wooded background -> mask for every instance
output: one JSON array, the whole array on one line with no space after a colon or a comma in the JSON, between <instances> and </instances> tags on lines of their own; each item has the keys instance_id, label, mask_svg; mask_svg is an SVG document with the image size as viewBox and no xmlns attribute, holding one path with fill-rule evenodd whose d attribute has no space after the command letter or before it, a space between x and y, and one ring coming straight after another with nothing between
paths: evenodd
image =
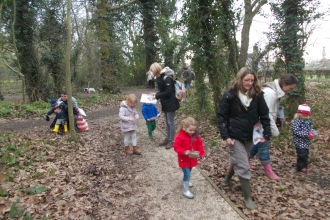
<instances>
[{"instance_id":1,"label":"wooded background","mask_svg":"<svg viewBox=\"0 0 330 220\"><path fill-rule=\"evenodd\" d=\"M72 44L70 57L71 71L71 81L74 89L81 90L85 87L102 88L104 93L119 93L122 86L140 86L146 84L146 73L153 62L158 62L175 70L177 77L181 76L183 66L189 60L191 68L196 72L195 86L200 109L208 108L211 103L219 103L221 95L240 68L244 66L251 66L257 73L264 74L271 69L269 76L274 79L285 73L294 73L299 81L299 85L289 96L287 100L295 110L297 105L305 101L305 78L303 52L309 37L313 30L311 23L317 19L322 19L322 15L317 10L319 0L241 0L237 1L231 0L133 0L129 1L113 0L72 0L71 21L72 30L66 27L68 2L64 0L0 0L1 20L1 53L0 74L3 84L8 75L22 81L22 93L26 92L29 102L40 100L48 101L49 97L56 97L65 87L65 54L67 30L71 30ZM267 4L271 5L271 14L274 18L269 30L265 30L269 40L268 44L262 48L253 44L253 53L249 54L249 35L254 16L259 13L263 13L262 8ZM212 102L207 102L209 94L212 94ZM240 39L236 39L237 33L240 33ZM204 83L207 76L209 83Z\"/></svg>"}]
</instances>

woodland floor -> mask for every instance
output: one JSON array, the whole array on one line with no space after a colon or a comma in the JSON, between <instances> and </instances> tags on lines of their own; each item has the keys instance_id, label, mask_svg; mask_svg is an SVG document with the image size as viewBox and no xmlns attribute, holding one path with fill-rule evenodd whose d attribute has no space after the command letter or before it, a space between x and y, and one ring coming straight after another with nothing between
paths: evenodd
<instances>
[{"instance_id":1,"label":"woodland floor","mask_svg":"<svg viewBox=\"0 0 330 220\"><path fill-rule=\"evenodd\" d=\"M8 196L0 198L0 219L8 219L13 210L13 204L20 198L15 208L31 215L33 219L167 219L242 219L238 213L232 208L201 174L197 169L193 170L192 181L194 185L192 191L196 197L190 201L182 196L182 171L178 168L176 153L172 150L167 150L163 147L158 147L158 143L164 139L164 135L159 128L154 133L155 141L149 140L144 119L140 116L137 135L139 148L142 152L142 156L134 155L128 156L124 154L123 139L118 118L118 109L120 99L107 106L96 107L86 111L87 115L86 119L89 125L89 131L77 133L78 141L74 142L68 140L70 134L58 135L49 131L49 124L42 117L31 120L25 120L21 119L0 121L0 132L12 133L11 143L18 141L26 144L29 151L36 155L33 164L19 164L20 169L16 170L15 178L11 181L6 181L7 177L14 169L0 175L1 188L9 192ZM145 89L125 91L125 93L135 93L139 97L144 92L150 92ZM141 112L140 103L136 108ZM159 125L163 123L159 118ZM42 187L47 187L44 192ZM31 193L32 190L39 193Z\"/></svg>"},{"instance_id":2,"label":"woodland floor","mask_svg":"<svg viewBox=\"0 0 330 220\"><path fill-rule=\"evenodd\" d=\"M201 170L216 184L234 205L234 210L196 169L193 170L192 179L195 185L192 190L196 197L192 200L185 199L181 192L181 172L177 165L176 156L173 150L166 150L156 144L165 137L159 128L155 132L156 141L149 141L144 120L139 120L138 145L143 152L142 156L126 156L123 152L123 140L118 119L118 107L121 99L107 106L96 107L86 111L90 130L77 134L81 142L70 142L67 135L57 135L49 132L48 122L41 118L30 120L18 119L0 120L0 132L11 132L19 138L11 139L26 143L36 154L44 156L33 165L17 171L17 175L12 182L5 181L6 174L0 175L1 187L9 191L9 196L0 198L0 219L8 217L10 209L17 198L21 198L18 207L31 213L37 220L46 217L53 219L241 219L245 215L238 216L241 210L250 219L330 219L329 209L330 205L330 150L322 148L329 140L329 130L318 130L320 135L318 139L313 141L310 151L310 173L306 174L295 171L295 151L279 140L271 142L283 147L272 146L271 153L274 171L283 179L279 182L268 180L257 158L251 161L258 168L252 172L251 189L253 198L257 208L251 211L245 209L238 178L236 174L228 187L221 187L220 182L224 179L229 166L228 149L220 139L217 128L210 124L205 123L200 125L201 135L204 141L208 159L200 165ZM48 190L40 194L28 195L28 188L46 185ZM149 90L137 89L124 92L138 95ZM158 121L158 126L164 130L164 122L162 116ZM43 173L40 178L30 178L37 173ZM328 97L324 96L325 102L329 103ZM215 140L217 145L211 148ZM235 213L235 206L240 211ZM177 117L177 122L181 119Z\"/></svg>"}]
</instances>

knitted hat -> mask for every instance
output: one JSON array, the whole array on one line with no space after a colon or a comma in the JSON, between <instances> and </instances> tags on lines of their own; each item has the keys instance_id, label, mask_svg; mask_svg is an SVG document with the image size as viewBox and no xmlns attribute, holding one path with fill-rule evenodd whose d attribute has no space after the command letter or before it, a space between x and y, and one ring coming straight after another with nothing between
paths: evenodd
<instances>
[{"instance_id":1,"label":"knitted hat","mask_svg":"<svg viewBox=\"0 0 330 220\"><path fill-rule=\"evenodd\" d=\"M50 103L51 107L53 107L57 104L57 100L53 99L51 99Z\"/></svg>"},{"instance_id":2,"label":"knitted hat","mask_svg":"<svg viewBox=\"0 0 330 220\"><path fill-rule=\"evenodd\" d=\"M310 115L311 111L309 106L306 104L302 104L300 105L299 106L297 112L298 113L303 114Z\"/></svg>"}]
</instances>

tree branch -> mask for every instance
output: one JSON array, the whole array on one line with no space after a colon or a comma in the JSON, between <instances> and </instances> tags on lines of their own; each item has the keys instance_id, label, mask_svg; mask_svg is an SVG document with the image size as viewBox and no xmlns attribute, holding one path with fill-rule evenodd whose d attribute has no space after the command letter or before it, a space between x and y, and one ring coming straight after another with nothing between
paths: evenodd
<instances>
[{"instance_id":1,"label":"tree branch","mask_svg":"<svg viewBox=\"0 0 330 220\"><path fill-rule=\"evenodd\" d=\"M121 5L113 7L109 7L108 10L110 11L120 9L124 7L128 6L140 0L131 0L131 1Z\"/></svg>"},{"instance_id":2,"label":"tree branch","mask_svg":"<svg viewBox=\"0 0 330 220\"><path fill-rule=\"evenodd\" d=\"M10 69L14 72L21 76L22 77L24 77L24 75L20 72L16 70L13 68L8 64L7 63L4 59L2 59L3 63Z\"/></svg>"}]
</instances>

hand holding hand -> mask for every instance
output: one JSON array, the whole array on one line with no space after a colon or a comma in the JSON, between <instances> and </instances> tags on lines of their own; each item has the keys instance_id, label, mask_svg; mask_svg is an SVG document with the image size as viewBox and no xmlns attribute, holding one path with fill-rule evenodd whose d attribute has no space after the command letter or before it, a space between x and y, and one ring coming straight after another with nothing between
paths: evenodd
<instances>
[{"instance_id":1,"label":"hand holding hand","mask_svg":"<svg viewBox=\"0 0 330 220\"><path fill-rule=\"evenodd\" d=\"M200 158L201 162L204 162L206 159L206 157L204 156Z\"/></svg>"}]
</instances>

